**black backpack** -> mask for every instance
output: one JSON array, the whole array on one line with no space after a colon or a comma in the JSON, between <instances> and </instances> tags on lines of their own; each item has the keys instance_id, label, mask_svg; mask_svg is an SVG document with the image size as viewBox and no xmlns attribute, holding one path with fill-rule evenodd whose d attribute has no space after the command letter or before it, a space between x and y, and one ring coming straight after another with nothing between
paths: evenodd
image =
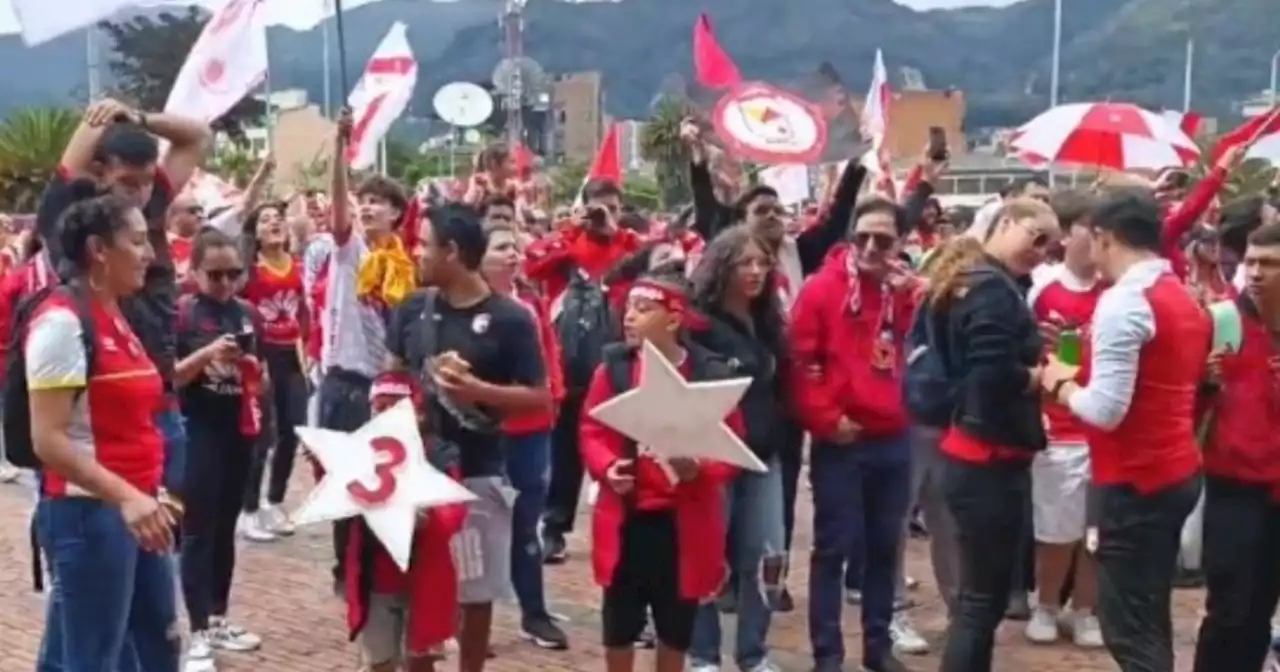
<instances>
[{"instance_id":1,"label":"black backpack","mask_svg":"<svg viewBox=\"0 0 1280 672\"><path fill-rule=\"evenodd\" d=\"M907 353L905 374L903 380L903 397L908 411L916 423L930 427L945 427L949 425L958 402L958 383L953 366L954 360L948 330L938 330L938 321L947 319L947 315L935 312L927 301L919 306L906 339Z\"/></svg>"},{"instance_id":2,"label":"black backpack","mask_svg":"<svg viewBox=\"0 0 1280 672\"><path fill-rule=\"evenodd\" d=\"M561 364L566 388L570 394L580 395L585 392L596 369L600 365L604 346L618 340L618 325L603 286L591 280L579 270L575 269L563 294L561 310L555 321L555 326L562 350Z\"/></svg>"},{"instance_id":3,"label":"black backpack","mask_svg":"<svg viewBox=\"0 0 1280 672\"><path fill-rule=\"evenodd\" d=\"M75 285L54 285L40 290L22 299L17 305L12 331L8 336L2 395L3 438L7 460L20 468L37 469L42 466L33 446L24 346L30 321L36 310L47 298L56 292L71 298L81 323L83 344L86 353L87 371L93 372L95 344L95 328L87 292ZM76 395L85 393L82 388Z\"/></svg>"}]
</instances>

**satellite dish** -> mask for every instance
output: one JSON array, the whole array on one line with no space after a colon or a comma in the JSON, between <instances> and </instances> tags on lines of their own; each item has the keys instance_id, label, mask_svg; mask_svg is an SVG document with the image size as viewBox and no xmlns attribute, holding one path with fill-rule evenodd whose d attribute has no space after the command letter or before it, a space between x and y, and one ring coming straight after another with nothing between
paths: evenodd
<instances>
[{"instance_id":1,"label":"satellite dish","mask_svg":"<svg viewBox=\"0 0 1280 672\"><path fill-rule=\"evenodd\" d=\"M445 85L438 90L433 98L433 108L442 120L456 127L473 127L484 123L493 113L494 106L492 98L482 87L469 82L454 82Z\"/></svg>"},{"instance_id":2,"label":"satellite dish","mask_svg":"<svg viewBox=\"0 0 1280 672\"><path fill-rule=\"evenodd\" d=\"M519 95L522 104L536 100L538 96L548 90L547 76L542 66L529 57L505 58L498 63L493 72L491 78L496 91L505 96Z\"/></svg>"}]
</instances>

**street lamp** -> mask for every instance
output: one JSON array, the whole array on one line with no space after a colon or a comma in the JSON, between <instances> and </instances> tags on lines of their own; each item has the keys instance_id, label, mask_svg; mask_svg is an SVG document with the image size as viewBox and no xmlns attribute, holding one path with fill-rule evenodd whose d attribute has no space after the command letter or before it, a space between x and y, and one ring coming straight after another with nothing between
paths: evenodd
<instances>
[{"instance_id":1,"label":"street lamp","mask_svg":"<svg viewBox=\"0 0 1280 672\"><path fill-rule=\"evenodd\" d=\"M1270 93L1270 105L1274 107L1277 103L1277 92L1278 76L1280 76L1280 49L1273 56L1271 60L1270 81L1269 91Z\"/></svg>"}]
</instances>

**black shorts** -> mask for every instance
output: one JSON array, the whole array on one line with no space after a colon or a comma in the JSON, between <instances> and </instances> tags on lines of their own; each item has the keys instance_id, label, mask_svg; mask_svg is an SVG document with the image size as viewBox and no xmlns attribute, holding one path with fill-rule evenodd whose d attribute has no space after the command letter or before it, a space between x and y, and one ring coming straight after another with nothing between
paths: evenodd
<instances>
[{"instance_id":1,"label":"black shorts","mask_svg":"<svg viewBox=\"0 0 1280 672\"><path fill-rule=\"evenodd\" d=\"M641 635L651 612L657 641L666 648L679 651L687 651L691 643L698 602L681 598L679 592L678 554L675 515L671 511L655 512L631 512L621 528L621 553L609 587L604 592L602 612L603 643L606 648L630 648Z\"/></svg>"}]
</instances>

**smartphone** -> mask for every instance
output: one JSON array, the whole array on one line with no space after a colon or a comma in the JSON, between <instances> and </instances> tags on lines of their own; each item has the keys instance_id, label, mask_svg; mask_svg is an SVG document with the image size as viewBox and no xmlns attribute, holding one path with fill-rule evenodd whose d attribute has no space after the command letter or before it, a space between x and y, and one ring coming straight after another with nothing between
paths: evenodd
<instances>
[{"instance_id":1,"label":"smartphone","mask_svg":"<svg viewBox=\"0 0 1280 672\"><path fill-rule=\"evenodd\" d=\"M248 353L252 352L254 344L254 333L251 331L245 331L235 335L236 344L242 352Z\"/></svg>"},{"instance_id":2,"label":"smartphone","mask_svg":"<svg viewBox=\"0 0 1280 672\"><path fill-rule=\"evenodd\" d=\"M945 130L941 127L932 125L929 129L929 134L928 155L931 161L938 162L942 162L948 160L949 154Z\"/></svg>"}]
</instances>

